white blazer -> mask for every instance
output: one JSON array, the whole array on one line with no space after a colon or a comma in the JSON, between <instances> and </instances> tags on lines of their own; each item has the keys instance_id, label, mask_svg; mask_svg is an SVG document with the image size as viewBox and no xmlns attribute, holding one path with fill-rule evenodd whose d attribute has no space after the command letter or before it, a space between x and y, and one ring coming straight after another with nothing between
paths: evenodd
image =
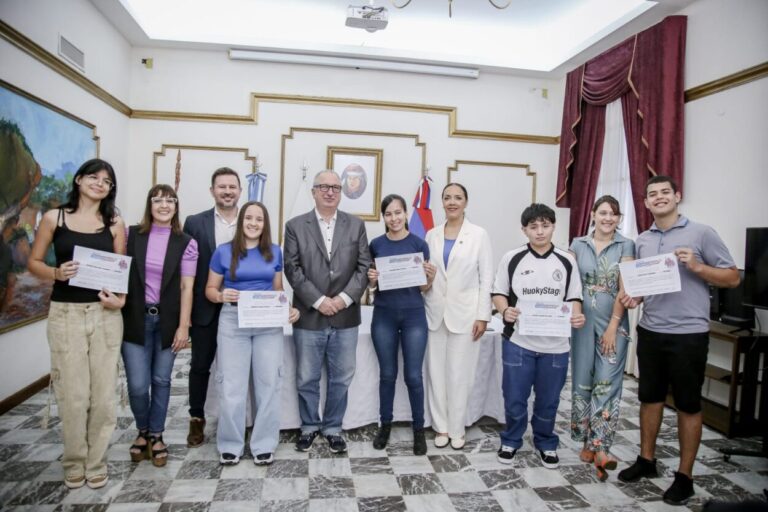
<instances>
[{"instance_id":1,"label":"white blazer","mask_svg":"<svg viewBox=\"0 0 768 512\"><path fill-rule=\"evenodd\" d=\"M445 223L435 227L428 232L425 239L430 249L430 257L437 270L432 286L424 295L429 330L437 330L443 320L451 333L471 333L474 321L478 320L489 321L491 317L491 291L494 274L492 249L489 236L484 229L471 223L465 218L449 257L447 271L444 263L443 256L445 241Z\"/></svg>"}]
</instances>

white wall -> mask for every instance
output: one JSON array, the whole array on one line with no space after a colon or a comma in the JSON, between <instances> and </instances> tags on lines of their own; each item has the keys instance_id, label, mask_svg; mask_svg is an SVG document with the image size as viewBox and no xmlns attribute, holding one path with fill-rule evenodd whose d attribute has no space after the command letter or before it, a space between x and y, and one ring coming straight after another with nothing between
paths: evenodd
<instances>
[{"instance_id":1,"label":"white wall","mask_svg":"<svg viewBox=\"0 0 768 512\"><path fill-rule=\"evenodd\" d=\"M70 0L63 2L52 0L10 0L0 2L0 19L32 39L47 50L56 54L59 32L86 52L86 76L123 101L127 101L130 46L87 0ZM76 116L96 125L96 133L100 138L100 156L111 162L118 169L125 168L129 119L3 39L0 39L0 78ZM11 395L50 372L50 360L45 329L47 322L42 321L0 335L0 400Z\"/></svg>"},{"instance_id":2,"label":"white wall","mask_svg":"<svg viewBox=\"0 0 768 512\"><path fill-rule=\"evenodd\" d=\"M0 3L0 18L55 54L59 31L86 52L86 76L135 109L246 115L251 92L382 100L458 107L458 128L462 129L544 135L559 135L564 81L517 77L485 73L477 80L382 72L229 61L224 52L132 48L87 1L11 0ZM117 200L129 223L138 220L151 179L153 155L164 144L240 147L258 155L269 177L266 200L276 228L280 161L285 162L287 175L284 213L287 218L297 190L300 163L307 159L312 173L325 166L325 148L329 145L350 145L385 149L384 193L397 191L411 201L420 169L420 153L413 140L384 135L371 136L297 132L281 152L281 139L292 127L416 134L425 146L437 190L446 182L446 169L459 159L526 164L537 174L537 201L554 203L558 146L448 137L447 116L414 112L278 103L261 103L258 125L127 119L5 41L0 41L0 77L96 125L101 139L101 156L113 162L121 177ZM764 80L686 104L686 187L683 211L695 219L713 225L727 242L739 264L743 264L744 228L749 225L768 225L768 211L762 198L768 187L768 175L759 169L757 152L768 133L765 96L768 81ZM740 0L737 8L728 0L700 0L681 13L689 16L687 50L687 88L768 60L768 36L763 29L768 3L761 0ZM469 217L495 231L497 259L505 248L518 242L518 216L530 190L530 179L511 169L488 167L462 167L452 178L471 183ZM44 321L0 336L0 400L15 392L49 371ZM183 167L186 179L196 174L203 202L211 169L193 167L194 155L184 155ZM564 244L567 236L567 210L560 210L556 243ZM154 69L148 70L139 63L145 56L154 58ZM368 224L371 238L383 232L380 224ZM433 199L436 221L443 219L438 197Z\"/></svg>"},{"instance_id":3,"label":"white wall","mask_svg":"<svg viewBox=\"0 0 768 512\"><path fill-rule=\"evenodd\" d=\"M765 143L768 137L768 79L764 78L686 104L685 165L685 188L681 211L693 219L713 226L725 241L739 267L743 269L746 227L768 227L768 175L765 164ZM768 3L763 0L700 0L682 11L688 18L686 62L686 89L768 61L768 32L765 28L768 17ZM763 330L768 329L768 311L761 311L760 317Z\"/></svg>"}]
</instances>

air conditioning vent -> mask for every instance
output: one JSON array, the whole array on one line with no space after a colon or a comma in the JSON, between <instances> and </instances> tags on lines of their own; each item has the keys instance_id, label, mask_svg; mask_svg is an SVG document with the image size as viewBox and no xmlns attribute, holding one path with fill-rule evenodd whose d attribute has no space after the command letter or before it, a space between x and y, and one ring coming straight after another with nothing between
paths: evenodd
<instances>
[{"instance_id":1,"label":"air conditioning vent","mask_svg":"<svg viewBox=\"0 0 768 512\"><path fill-rule=\"evenodd\" d=\"M84 52L82 51L60 34L58 51L59 55L82 72L85 72Z\"/></svg>"}]
</instances>

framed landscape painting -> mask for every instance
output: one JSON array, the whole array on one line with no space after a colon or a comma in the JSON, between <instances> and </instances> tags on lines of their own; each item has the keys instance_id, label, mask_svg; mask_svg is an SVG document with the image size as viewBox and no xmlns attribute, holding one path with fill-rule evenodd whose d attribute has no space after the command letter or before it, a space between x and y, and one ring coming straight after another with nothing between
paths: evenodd
<instances>
[{"instance_id":1,"label":"framed landscape painting","mask_svg":"<svg viewBox=\"0 0 768 512\"><path fill-rule=\"evenodd\" d=\"M84 161L98 156L98 138L95 134L95 126L64 111L0 79L0 197L0 226L2 233L0 240L0 334L47 317L52 280L41 280L30 274L26 268L36 229L44 212L65 202L74 173ZM46 255L46 262L54 266L55 260L52 249Z\"/></svg>"}]
</instances>

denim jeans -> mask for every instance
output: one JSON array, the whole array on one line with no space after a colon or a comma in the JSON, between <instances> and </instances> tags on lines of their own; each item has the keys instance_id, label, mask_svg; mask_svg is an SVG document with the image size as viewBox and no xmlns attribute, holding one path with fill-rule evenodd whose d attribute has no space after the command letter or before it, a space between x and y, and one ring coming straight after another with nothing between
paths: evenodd
<instances>
[{"instance_id":1,"label":"denim jeans","mask_svg":"<svg viewBox=\"0 0 768 512\"><path fill-rule=\"evenodd\" d=\"M391 308L375 306L371 327L372 339L380 367L379 391L380 419L382 423L391 423L393 419L393 407L398 369L398 346L402 344L404 373L404 378L408 391L412 414L413 430L421 430L424 425L424 388L422 371L427 341L428 330L424 308Z\"/></svg>"},{"instance_id":2,"label":"denim jeans","mask_svg":"<svg viewBox=\"0 0 768 512\"><path fill-rule=\"evenodd\" d=\"M145 332L144 345L127 342L123 342L121 350L126 372L130 406L139 430L149 430L153 435L164 431L171 390L171 375L176 355L170 347L162 349L160 325L160 315L145 314Z\"/></svg>"},{"instance_id":3,"label":"denim jeans","mask_svg":"<svg viewBox=\"0 0 768 512\"><path fill-rule=\"evenodd\" d=\"M254 457L265 453L274 453L278 446L281 414L281 403L280 398L283 370L283 346L284 340L282 328L238 328L237 305L224 304L219 317L217 358L218 362L217 380L220 391L219 415L217 431L217 447L220 453L230 453L240 456L244 453L247 401L252 371L253 393L255 401L255 415L250 441L251 452Z\"/></svg>"},{"instance_id":4,"label":"denim jeans","mask_svg":"<svg viewBox=\"0 0 768 512\"><path fill-rule=\"evenodd\" d=\"M528 400L532 387L535 395L531 424L534 436L533 440L535 448L543 451L554 450L558 447L559 439L554 430L557 409L559 404L560 393L564 385L568 369L569 353L551 354L530 351L510 341L506 336L503 340L503 380L502 384L505 408L506 428L501 434L502 445L516 449L522 447L522 437L527 427L528 419Z\"/></svg>"},{"instance_id":5,"label":"denim jeans","mask_svg":"<svg viewBox=\"0 0 768 512\"><path fill-rule=\"evenodd\" d=\"M348 388L355 373L358 327L339 329L328 327L320 330L293 329L293 335L296 352L296 367L297 388L299 396L299 411L302 423L302 433L320 430L324 435L340 434L343 418L346 411ZM324 362L327 366L327 390L322 421L319 412L321 372Z\"/></svg>"}]
</instances>

